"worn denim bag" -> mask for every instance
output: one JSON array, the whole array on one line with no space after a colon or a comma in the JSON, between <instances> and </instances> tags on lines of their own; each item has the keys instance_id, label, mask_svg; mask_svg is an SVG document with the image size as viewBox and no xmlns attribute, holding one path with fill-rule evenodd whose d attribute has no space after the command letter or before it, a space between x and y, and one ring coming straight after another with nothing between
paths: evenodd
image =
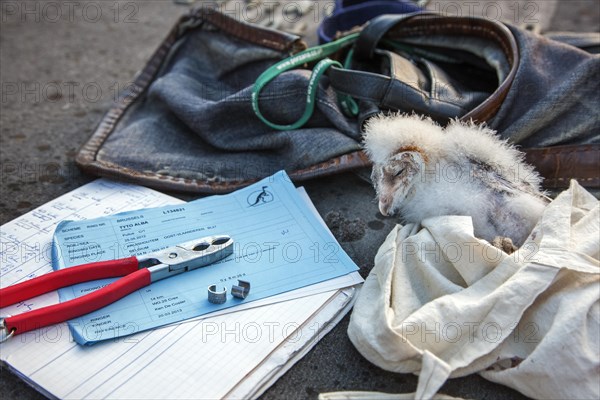
<instances>
[{"instance_id":1,"label":"worn denim bag","mask_svg":"<svg viewBox=\"0 0 600 400\"><path fill-rule=\"evenodd\" d=\"M316 111L307 126L294 131L275 133L253 115L250 99L252 86L258 75L271 65L307 47L297 36L240 22L215 11L201 8L182 17L136 79L132 88L122 96L107 113L91 138L78 153L77 162L86 172L139 183L161 189L195 192L227 192L285 168L292 178L305 178L365 165L366 159L360 152L360 133L355 122L344 117L337 107L335 91L325 88L319 90ZM269 118L284 120L295 117L302 110L310 70L298 70L283 75L262 94L261 107Z\"/></svg>"},{"instance_id":2,"label":"worn denim bag","mask_svg":"<svg viewBox=\"0 0 600 400\"><path fill-rule=\"evenodd\" d=\"M76 161L83 170L94 174L131 181L161 189L209 193L227 192L285 168L293 179L299 180L368 166L368 160L361 150L360 123L371 114L392 109L376 98L362 98L352 80L338 78L351 71L331 68L319 82L314 114L302 128L279 131L270 128L254 115L251 103L253 83L267 68L306 47L297 36L236 21L213 10L197 9L182 17L137 77L133 85L109 110L92 136L79 152ZM597 168L599 147L597 106L598 102L597 57L585 51L493 22L485 23L484 28L458 17L446 17L454 21L453 36L448 37L436 20L418 21L427 16L414 16L385 30L384 35L400 35L407 45L423 47L418 56L424 57L439 51L455 63L439 63L440 56L429 58L450 70L464 68L451 57L459 53L475 74L477 90L483 93L461 117L476 115L478 121L487 122L503 136L528 148L528 156L546 178L549 186L560 186L570 178L578 178L583 185L600 186ZM312 65L282 73L263 89L259 97L261 111L268 120L284 122L297 120L303 112ZM359 118L350 118L344 115L338 103L339 93L354 96L361 106ZM379 61L376 68L366 60L367 73L384 76L386 64ZM434 100L438 94L432 87L428 95ZM458 43L463 45L460 51L453 48Z\"/></svg>"}]
</instances>

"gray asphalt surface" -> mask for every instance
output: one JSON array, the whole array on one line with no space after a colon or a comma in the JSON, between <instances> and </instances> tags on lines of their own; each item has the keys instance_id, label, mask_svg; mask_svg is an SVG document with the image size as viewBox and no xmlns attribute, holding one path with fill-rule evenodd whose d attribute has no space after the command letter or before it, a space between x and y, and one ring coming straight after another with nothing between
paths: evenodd
<instances>
[{"instance_id":1,"label":"gray asphalt surface","mask_svg":"<svg viewBox=\"0 0 600 400\"><path fill-rule=\"evenodd\" d=\"M118 1L33 2L1 1L0 46L0 79L2 86L0 116L0 154L1 174L0 223L5 223L60 195L94 179L81 173L74 165L73 159L78 149L87 139L118 91L124 88L154 50L178 17L187 8L168 1ZM361 357L346 337L347 317L304 358L263 395L262 399L314 399L320 392L340 390L374 390L403 393L415 391L417 379L411 375L394 374L375 367ZM394 224L393 220L383 218L378 212L371 185L351 173L308 182L304 185L320 213L331 226L342 224L334 232L344 248L360 267L365 278L372 266L376 250ZM598 31L600 22L600 3L596 0L559 1L557 12L548 24L552 30ZM449 380L442 389L443 393L459 397L483 399L522 399L522 395L508 388L488 382L477 376ZM0 399L38 399L43 397L3 366L0 370Z\"/></svg>"}]
</instances>

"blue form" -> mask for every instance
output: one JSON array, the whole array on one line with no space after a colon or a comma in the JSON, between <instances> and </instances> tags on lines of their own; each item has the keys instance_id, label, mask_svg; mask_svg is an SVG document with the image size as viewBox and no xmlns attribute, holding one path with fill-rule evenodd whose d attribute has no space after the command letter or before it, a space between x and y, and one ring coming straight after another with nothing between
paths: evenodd
<instances>
[{"instance_id":1,"label":"blue form","mask_svg":"<svg viewBox=\"0 0 600 400\"><path fill-rule=\"evenodd\" d=\"M80 344L90 344L135 333L281 293L341 276L358 269L328 230L324 228L301 198L285 172L281 171L250 186L227 195L208 197L180 205L138 210L85 221L64 221L56 227L53 244L53 267L57 269L93 262L144 254L180 243L211 235L227 234L235 240L233 255L212 265L156 282L108 306L68 322L75 341ZM228 295L226 303L218 305L209 303L207 299L207 287L212 284L230 289L239 279L250 281L252 291L244 301ZM115 280L106 279L79 284L59 290L60 301L65 301L89 293Z\"/></svg>"}]
</instances>

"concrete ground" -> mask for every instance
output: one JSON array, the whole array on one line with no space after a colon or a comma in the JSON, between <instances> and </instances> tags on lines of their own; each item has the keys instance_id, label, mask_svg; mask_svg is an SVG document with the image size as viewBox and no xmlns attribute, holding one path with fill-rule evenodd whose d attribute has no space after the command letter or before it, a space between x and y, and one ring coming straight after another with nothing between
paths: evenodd
<instances>
[{"instance_id":1,"label":"concrete ground","mask_svg":"<svg viewBox=\"0 0 600 400\"><path fill-rule=\"evenodd\" d=\"M0 202L0 224L4 223L95 178L81 174L72 161L78 149L87 139L118 91L125 87L165 35L176 19L186 8L169 0L133 1L60 1L0 1L0 79L1 83L0 134L1 195ZM417 377L383 371L363 359L348 340L346 333L348 318L346 318L304 358L263 395L263 399L292 399L315 398L319 392L342 390L377 390L387 392L413 392L416 387ZM373 264L374 253L395 222L379 215L371 186L351 173L332 178L307 182L305 186L320 212L332 227L341 220L348 229L333 229L343 247L361 268L362 275L366 277ZM554 30L597 31L600 25L600 2L596 0L574 0L556 3L557 11L547 25ZM450 380L442 389L443 393L459 397L485 399L520 399L522 395L505 387L488 382L477 376ZM2 366L0 370L0 399L35 399L43 397ZM522 11L544 9L544 0L538 0Z\"/></svg>"}]
</instances>

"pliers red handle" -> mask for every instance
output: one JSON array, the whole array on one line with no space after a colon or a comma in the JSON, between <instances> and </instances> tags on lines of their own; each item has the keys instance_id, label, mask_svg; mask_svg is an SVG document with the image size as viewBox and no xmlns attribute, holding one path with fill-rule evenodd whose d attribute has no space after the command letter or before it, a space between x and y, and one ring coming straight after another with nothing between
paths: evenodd
<instances>
[{"instance_id":1,"label":"pliers red handle","mask_svg":"<svg viewBox=\"0 0 600 400\"><path fill-rule=\"evenodd\" d=\"M148 285L152 282L211 264L232 254L233 250L233 241L228 235L208 237L188 242L153 253L116 260L90 263L58 270L0 290L0 308L61 288L88 281L108 278L123 277L114 282L89 294L61 303L45 307L14 316L0 318L0 341L4 341L11 336L72 319L99 309L116 301L127 295Z\"/></svg>"}]
</instances>

